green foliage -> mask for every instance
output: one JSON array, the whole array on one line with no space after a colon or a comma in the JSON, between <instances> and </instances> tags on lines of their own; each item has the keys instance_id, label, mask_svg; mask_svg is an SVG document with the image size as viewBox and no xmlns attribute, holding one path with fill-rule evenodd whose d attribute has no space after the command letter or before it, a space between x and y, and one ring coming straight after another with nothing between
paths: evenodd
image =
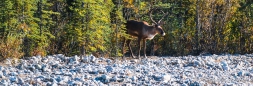
<instances>
[{"instance_id":1,"label":"green foliage","mask_svg":"<svg viewBox=\"0 0 253 86\"><path fill-rule=\"evenodd\" d=\"M22 56L43 55L61 53L68 55L81 55L90 54L95 52L99 52L105 56L122 56L122 46L123 38L128 36L125 32L125 24L126 20L132 20L145 21L151 24L152 23L149 17L150 9L157 8L152 14L153 20L158 21L164 15L161 11L170 13L163 20L164 24L162 26L167 35L163 37L158 35L152 40L147 42L147 52L156 55L197 55L203 53L214 53L218 54L225 53L238 53L242 54L247 53L252 53L253 45L253 31L252 16L253 12L252 1L248 0L183 0L52 0L54 1L46 0L0 0L0 46L2 50L0 53L2 58L12 57L17 58ZM9 54L10 51L16 53L16 55Z\"/></svg>"}]
</instances>

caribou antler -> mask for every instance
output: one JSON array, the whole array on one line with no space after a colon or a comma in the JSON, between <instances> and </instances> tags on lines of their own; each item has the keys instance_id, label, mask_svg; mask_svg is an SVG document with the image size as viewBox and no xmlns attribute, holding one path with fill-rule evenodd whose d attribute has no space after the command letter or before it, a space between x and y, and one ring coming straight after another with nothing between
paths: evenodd
<instances>
[{"instance_id":1,"label":"caribou antler","mask_svg":"<svg viewBox=\"0 0 253 86\"><path fill-rule=\"evenodd\" d=\"M154 19L153 21L152 14L153 10L156 10L156 7L155 9L151 9L149 13L150 13L149 16L150 16L150 20L154 23L159 25L164 18L164 17L168 15L168 12L164 13L165 12L161 10L163 14L163 17L157 22L156 23Z\"/></svg>"},{"instance_id":2,"label":"caribou antler","mask_svg":"<svg viewBox=\"0 0 253 86\"><path fill-rule=\"evenodd\" d=\"M154 21L152 17L152 13L154 9L151 9L149 13L150 19L153 23L158 24L158 23Z\"/></svg>"},{"instance_id":3,"label":"caribou antler","mask_svg":"<svg viewBox=\"0 0 253 86\"><path fill-rule=\"evenodd\" d=\"M163 16L158 22L159 25L161 22L164 18L164 17L168 15L168 12L164 13L162 10Z\"/></svg>"}]
</instances>

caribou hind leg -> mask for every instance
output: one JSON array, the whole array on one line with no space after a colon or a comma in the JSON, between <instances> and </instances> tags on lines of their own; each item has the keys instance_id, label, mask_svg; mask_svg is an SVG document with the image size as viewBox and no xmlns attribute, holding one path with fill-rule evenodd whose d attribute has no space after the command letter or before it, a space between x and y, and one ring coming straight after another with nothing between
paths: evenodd
<instances>
[{"instance_id":1,"label":"caribou hind leg","mask_svg":"<svg viewBox=\"0 0 253 86\"><path fill-rule=\"evenodd\" d=\"M135 57L132 51L130 43L131 43L131 40L129 39L127 39L127 44L131 54L132 58L136 58Z\"/></svg>"}]
</instances>

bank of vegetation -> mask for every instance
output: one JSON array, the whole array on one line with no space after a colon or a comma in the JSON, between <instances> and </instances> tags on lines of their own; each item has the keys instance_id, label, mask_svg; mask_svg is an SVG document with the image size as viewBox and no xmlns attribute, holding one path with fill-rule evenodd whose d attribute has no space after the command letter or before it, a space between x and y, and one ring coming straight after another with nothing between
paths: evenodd
<instances>
[{"instance_id":1,"label":"bank of vegetation","mask_svg":"<svg viewBox=\"0 0 253 86\"><path fill-rule=\"evenodd\" d=\"M0 58L6 58L10 57L17 58L27 56L55 54L61 53L67 55L81 55L90 54L94 52L98 52L104 56L121 56L122 38L126 35L124 31L124 24L126 21L131 19L149 22L151 24L148 13L151 8L155 8L169 13L167 17L164 18L164 23L162 26L166 32L166 36L157 36L152 40L147 42L147 51L149 55L197 55L203 53L217 54L228 53L232 54L236 53L238 54L253 53L253 22L252 24L253 16L253 0L1 0L0 7ZM155 11L152 16L154 20L159 20L163 14L159 11ZM138 43L132 43L133 46Z\"/></svg>"}]
</instances>

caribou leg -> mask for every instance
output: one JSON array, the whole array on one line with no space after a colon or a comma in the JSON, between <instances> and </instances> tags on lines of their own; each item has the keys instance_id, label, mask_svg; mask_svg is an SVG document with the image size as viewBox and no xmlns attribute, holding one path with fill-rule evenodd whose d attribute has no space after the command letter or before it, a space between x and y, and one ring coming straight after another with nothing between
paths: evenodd
<instances>
[{"instance_id":1,"label":"caribou leg","mask_svg":"<svg viewBox=\"0 0 253 86\"><path fill-rule=\"evenodd\" d=\"M143 39L144 51L144 57L147 58L146 53L146 39Z\"/></svg>"},{"instance_id":2,"label":"caribou leg","mask_svg":"<svg viewBox=\"0 0 253 86\"><path fill-rule=\"evenodd\" d=\"M141 38L138 38L138 43L139 49L138 54L138 58L140 58L141 45Z\"/></svg>"},{"instance_id":3,"label":"caribou leg","mask_svg":"<svg viewBox=\"0 0 253 86\"><path fill-rule=\"evenodd\" d=\"M131 53L132 58L136 58L135 57L132 51L130 43L131 43L131 40L129 39L127 39L127 44L129 49Z\"/></svg>"}]
</instances>

